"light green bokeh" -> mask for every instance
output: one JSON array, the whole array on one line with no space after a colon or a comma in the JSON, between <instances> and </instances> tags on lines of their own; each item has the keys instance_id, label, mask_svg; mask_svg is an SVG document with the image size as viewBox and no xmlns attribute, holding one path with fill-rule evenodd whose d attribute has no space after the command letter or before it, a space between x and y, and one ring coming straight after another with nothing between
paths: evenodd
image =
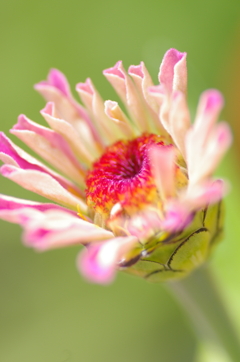
<instances>
[{"instance_id":1,"label":"light green bokeh","mask_svg":"<svg viewBox=\"0 0 240 362\"><path fill-rule=\"evenodd\" d=\"M33 1L27 0L11 0L0 4L1 48L0 67L1 89L1 129L7 132L16 121L18 114L25 113L33 120L42 122L39 112L44 106L44 101L32 89L33 84L45 78L50 67L57 67L66 74L72 86L90 76L105 99L118 99L102 75L102 70L113 65L117 60L122 59L126 67L144 60L156 82L161 57L168 48L175 47L188 53L189 79L189 98L191 109L195 108L200 92L209 87L220 87L224 94L224 85L219 74L225 67L240 17L240 5L239 1L215 0L148 1L136 0L108 1L54 0ZM116 362L120 361L143 362L193 362L196 356L197 343L187 319L161 285L152 285L142 280L121 274L113 285L105 287L88 284L77 273L75 263L78 247L39 254L23 247L20 241L20 227L1 222L0 263L0 288L1 292L0 307L0 360L4 362ZM240 328L239 283L240 268L239 259L239 175L234 173L236 159L232 153L218 172L231 180L234 190L227 199L227 234L225 242L220 245L212 261L213 267L227 303L232 305L231 313ZM38 198L1 177L1 192L24 198Z\"/></svg>"}]
</instances>

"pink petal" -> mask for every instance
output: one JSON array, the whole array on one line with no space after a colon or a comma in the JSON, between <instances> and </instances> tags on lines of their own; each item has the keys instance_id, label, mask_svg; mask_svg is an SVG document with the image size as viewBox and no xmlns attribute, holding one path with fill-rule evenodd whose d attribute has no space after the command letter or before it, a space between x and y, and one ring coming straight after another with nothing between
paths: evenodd
<instances>
[{"instance_id":1,"label":"pink petal","mask_svg":"<svg viewBox=\"0 0 240 362\"><path fill-rule=\"evenodd\" d=\"M152 125L160 134L164 134L164 130L161 124L158 116L159 112L159 103L156 98L156 97L152 95L149 91L149 88L153 87L153 82L145 66L144 62L141 62L140 65L136 66L133 65L129 67L128 73L130 74L133 79L137 89L138 89L139 94L141 94L142 100L145 105L146 109L147 109L152 120L153 125Z\"/></svg>"},{"instance_id":2,"label":"pink petal","mask_svg":"<svg viewBox=\"0 0 240 362\"><path fill-rule=\"evenodd\" d=\"M213 123L216 122L219 115L222 109L224 104L224 100L222 95L218 90L214 89L209 89L204 92L201 95L198 106L196 123L200 123L205 122L204 117L210 115L213 120L212 121Z\"/></svg>"},{"instance_id":3,"label":"pink petal","mask_svg":"<svg viewBox=\"0 0 240 362\"><path fill-rule=\"evenodd\" d=\"M74 216L76 214L72 211L64 208L58 205L54 204L45 203L45 204L16 198L5 195L0 195L0 218L13 223L21 223L23 222L23 218L22 216L23 210L28 209L32 209L37 210L41 212L44 212L48 210L61 210L69 213L69 214Z\"/></svg>"},{"instance_id":4,"label":"pink petal","mask_svg":"<svg viewBox=\"0 0 240 362\"><path fill-rule=\"evenodd\" d=\"M232 142L232 138L231 131L227 123L221 122L216 126L212 129L208 136L208 142L205 144L201 138L201 135L198 135L197 131L193 129L188 132L186 139L186 149L188 170L189 178L189 182L192 184L202 181L212 175L224 155Z\"/></svg>"},{"instance_id":5,"label":"pink petal","mask_svg":"<svg viewBox=\"0 0 240 362\"><path fill-rule=\"evenodd\" d=\"M223 154L218 146L216 139L217 129L215 125L216 122L223 105L223 98L220 92L213 89L206 91L201 95L195 121L193 127L187 131L185 140L186 158L190 178L190 182L197 182L198 179L202 178L202 172L206 174L205 170L208 168L207 173L212 173ZM209 149L212 150L213 158L213 163L211 159L208 159ZM230 133L229 129L225 129L226 136L229 140L230 144ZM214 151L212 146L214 143L217 149ZM212 166L209 169L209 160ZM226 151L227 146L222 150ZM215 155L217 158L215 161Z\"/></svg>"},{"instance_id":6,"label":"pink petal","mask_svg":"<svg viewBox=\"0 0 240 362\"><path fill-rule=\"evenodd\" d=\"M135 87L131 79L127 74L123 66L121 60L115 64L114 67L104 70L103 74L104 74L126 106L134 122L138 128L141 133L148 130L149 126L147 122L146 113L143 105Z\"/></svg>"},{"instance_id":7,"label":"pink petal","mask_svg":"<svg viewBox=\"0 0 240 362\"><path fill-rule=\"evenodd\" d=\"M193 214L191 209L190 209L183 204L185 203L180 203L179 201L171 200L167 205L166 207L165 214L164 218L161 223L161 228L166 231L170 233L175 233L179 232L183 230L189 225L193 218Z\"/></svg>"},{"instance_id":8,"label":"pink petal","mask_svg":"<svg viewBox=\"0 0 240 362\"><path fill-rule=\"evenodd\" d=\"M125 227L131 235L132 235L138 238L138 239L141 243L145 243L152 237L161 230L161 221L159 213L157 209L156 210L156 211L150 208L145 208L144 211L138 213L131 217L129 221L125 220Z\"/></svg>"},{"instance_id":9,"label":"pink petal","mask_svg":"<svg viewBox=\"0 0 240 362\"><path fill-rule=\"evenodd\" d=\"M169 49L166 53L161 64L160 69L159 76L160 86L152 87L151 86L149 90L151 94L156 96L159 100L160 106L159 118L165 130L172 136L172 126L170 120L170 113L172 97L173 92L179 91L185 95L187 90L187 78L186 57L186 53L182 53L174 49Z\"/></svg>"},{"instance_id":10,"label":"pink petal","mask_svg":"<svg viewBox=\"0 0 240 362\"><path fill-rule=\"evenodd\" d=\"M220 122L213 130L211 135L209 136L208 143L204 151L202 161L200 167L202 171L201 174L201 178L207 177L213 173L217 167L222 158L230 146L232 142L232 137L231 130L228 124L224 122Z\"/></svg>"},{"instance_id":11,"label":"pink petal","mask_svg":"<svg viewBox=\"0 0 240 362\"><path fill-rule=\"evenodd\" d=\"M115 276L118 264L122 259L126 253L134 247L137 243L137 239L134 237L118 237L104 242L91 245L85 250L81 252L78 258L77 263L79 270L83 275L87 279L92 282L102 284L108 284L112 282Z\"/></svg>"},{"instance_id":12,"label":"pink petal","mask_svg":"<svg viewBox=\"0 0 240 362\"><path fill-rule=\"evenodd\" d=\"M165 54L162 62L160 67L159 78L160 83L163 85L169 94L173 91L176 90L186 93L187 87L187 78L186 57L187 53L182 53L174 49L169 49Z\"/></svg>"},{"instance_id":13,"label":"pink petal","mask_svg":"<svg viewBox=\"0 0 240 362\"><path fill-rule=\"evenodd\" d=\"M104 284L108 284L112 282L115 276L115 260L112 265L108 266L102 265L98 262L98 255L101 249L101 244L94 244L87 249L82 251L78 258L77 265L82 275L88 280L95 283Z\"/></svg>"},{"instance_id":14,"label":"pink petal","mask_svg":"<svg viewBox=\"0 0 240 362\"><path fill-rule=\"evenodd\" d=\"M88 78L85 83L81 83L77 84L76 89L80 96L82 101L88 110L95 122L95 126L102 136L103 139L107 140L108 144L114 142L121 137L121 130L118 129L117 125L112 122L110 122L104 111L104 103L101 97L94 86L90 78ZM120 135L119 133L120 130Z\"/></svg>"},{"instance_id":15,"label":"pink petal","mask_svg":"<svg viewBox=\"0 0 240 362\"><path fill-rule=\"evenodd\" d=\"M135 135L135 131L134 133L133 127L128 119L119 106L117 102L115 102L108 100L107 102L106 100L104 104L105 108L105 112L108 117L117 124L123 135L122 138L133 138Z\"/></svg>"},{"instance_id":16,"label":"pink petal","mask_svg":"<svg viewBox=\"0 0 240 362\"><path fill-rule=\"evenodd\" d=\"M115 204L111 210L110 217L107 222L107 226L116 234L119 234L122 230L126 231L127 235L131 235L136 237L142 244L146 243L152 237L158 233L161 229L161 223L162 211L160 211L156 208L154 208L150 205L149 207L145 206L144 209L131 215L131 217L125 213L123 208L120 202Z\"/></svg>"},{"instance_id":17,"label":"pink petal","mask_svg":"<svg viewBox=\"0 0 240 362\"><path fill-rule=\"evenodd\" d=\"M169 232L174 233L178 232L182 230L188 226L192 220L195 212L199 210L217 202L221 200L226 193L227 189L226 184L221 180L217 180L215 181L210 181L203 183L197 185L189 186L187 190L180 194L178 199L172 199L168 201L165 205L165 215L163 220L161 224L161 228Z\"/></svg>"},{"instance_id":18,"label":"pink petal","mask_svg":"<svg viewBox=\"0 0 240 362\"><path fill-rule=\"evenodd\" d=\"M169 114L171 102L170 104L171 97L170 99L170 94L167 94L165 88L163 84L159 85L150 87L149 88L148 90L152 97L153 97L157 100L159 107L159 112L158 116L162 126L164 130L163 134L167 137L168 137L171 131L171 129L169 121Z\"/></svg>"},{"instance_id":19,"label":"pink petal","mask_svg":"<svg viewBox=\"0 0 240 362\"><path fill-rule=\"evenodd\" d=\"M72 190L76 194L83 196L83 192L72 183L63 177L56 173L51 170L21 149L12 142L10 140L4 133L0 133L0 159L6 164L18 167L27 170L34 170L39 171L45 173L49 175L57 181L62 186L67 190Z\"/></svg>"},{"instance_id":20,"label":"pink petal","mask_svg":"<svg viewBox=\"0 0 240 362\"><path fill-rule=\"evenodd\" d=\"M75 196L65 189L53 178L49 175L45 173L39 171L33 170L26 170L20 169L14 166L5 165L0 168L1 174L6 177L23 187L30 191L34 192L51 200L74 210L76 210L78 204L83 213L87 213L87 207L85 203L79 198Z\"/></svg>"},{"instance_id":21,"label":"pink petal","mask_svg":"<svg viewBox=\"0 0 240 362\"><path fill-rule=\"evenodd\" d=\"M63 137L52 130L29 120L26 116L20 115L18 119L18 123L14 126L11 132L19 138L38 154L48 162L70 177L76 182L82 185L84 184L83 179L85 172L83 168L71 150L69 146Z\"/></svg>"},{"instance_id":22,"label":"pink petal","mask_svg":"<svg viewBox=\"0 0 240 362\"><path fill-rule=\"evenodd\" d=\"M64 138L70 146L73 151L79 158L84 163L89 166L93 163L94 159L93 155L94 151L94 146L90 151L83 143L81 138L72 125L64 120L60 119L55 116L55 108L54 103L48 102L45 108L40 112L46 121L53 130ZM99 154L95 153L95 160Z\"/></svg>"},{"instance_id":23,"label":"pink petal","mask_svg":"<svg viewBox=\"0 0 240 362\"><path fill-rule=\"evenodd\" d=\"M164 200L174 195L175 185L175 160L176 156L175 152L174 147L170 146L169 147L163 146L154 146L150 148L149 153L151 165L151 169L154 176L155 181L161 197L163 201Z\"/></svg>"},{"instance_id":24,"label":"pink petal","mask_svg":"<svg viewBox=\"0 0 240 362\"><path fill-rule=\"evenodd\" d=\"M186 153L185 148L185 137L187 132L191 125L190 115L185 96L180 92L174 92L172 99L172 103L169 116L169 125L171 137L172 137L174 142L184 157L185 157Z\"/></svg>"},{"instance_id":25,"label":"pink petal","mask_svg":"<svg viewBox=\"0 0 240 362\"><path fill-rule=\"evenodd\" d=\"M210 181L211 180L197 185L189 185L186 194L183 199L183 202L187 205L189 209L193 210L197 210L211 204L213 204L219 201L227 194L228 188L226 184L223 180Z\"/></svg>"},{"instance_id":26,"label":"pink petal","mask_svg":"<svg viewBox=\"0 0 240 362\"><path fill-rule=\"evenodd\" d=\"M56 69L51 69L48 75L47 81L42 81L35 85L35 89L48 101L53 101L56 105L57 109L60 113L64 113L65 117L63 116L64 119L73 118L80 118L86 120L86 122L89 122L89 118L87 113L84 108L79 105L72 97L69 84L64 74Z\"/></svg>"},{"instance_id":27,"label":"pink petal","mask_svg":"<svg viewBox=\"0 0 240 362\"><path fill-rule=\"evenodd\" d=\"M41 251L54 248L58 248L78 244L85 244L94 241L106 240L106 239L114 237L112 233L89 222L85 221L62 210L48 210L44 212L32 215L30 210L25 209L25 218L30 217L25 225L24 240L25 244L38 250Z\"/></svg>"},{"instance_id":28,"label":"pink petal","mask_svg":"<svg viewBox=\"0 0 240 362\"><path fill-rule=\"evenodd\" d=\"M69 97L71 94L70 88L67 80L64 74L59 71L60 70L55 69L51 69L48 75L48 78L47 82L43 82L55 88L56 88L61 92L67 97Z\"/></svg>"},{"instance_id":29,"label":"pink petal","mask_svg":"<svg viewBox=\"0 0 240 362\"><path fill-rule=\"evenodd\" d=\"M86 110L79 104L75 101L70 91L69 85L64 75L60 71L56 69L52 69L49 74L47 81L43 81L35 85L35 89L48 101L55 103L57 113L61 119L63 119L71 124L76 130L80 136L84 134L83 143L87 137L87 142L93 145L96 143L100 146L101 141L96 130L95 129Z\"/></svg>"},{"instance_id":30,"label":"pink petal","mask_svg":"<svg viewBox=\"0 0 240 362\"><path fill-rule=\"evenodd\" d=\"M127 88L126 90L127 85L126 81L129 80L127 77L126 73L124 67L123 69L122 61L118 61L114 66L103 71L104 75L111 84L117 93L124 103L127 103Z\"/></svg>"},{"instance_id":31,"label":"pink petal","mask_svg":"<svg viewBox=\"0 0 240 362\"><path fill-rule=\"evenodd\" d=\"M203 92L200 98L197 112L196 119L194 125L198 130L205 131L206 135L212 127L216 122L222 109L224 104L224 100L222 95L218 90L212 89L206 90L208 91Z\"/></svg>"}]
</instances>

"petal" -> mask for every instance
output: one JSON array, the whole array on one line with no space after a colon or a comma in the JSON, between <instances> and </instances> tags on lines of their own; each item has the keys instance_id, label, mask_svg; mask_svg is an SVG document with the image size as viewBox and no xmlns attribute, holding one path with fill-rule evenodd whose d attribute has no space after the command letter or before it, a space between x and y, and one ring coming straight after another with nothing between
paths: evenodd
<instances>
[{"instance_id":1,"label":"petal","mask_svg":"<svg viewBox=\"0 0 240 362\"><path fill-rule=\"evenodd\" d=\"M202 93L199 102L196 116L194 126L195 133L202 134L198 141L201 142L201 147L203 148L207 145L209 136L216 123L224 104L224 100L222 94L218 91L214 89L210 89Z\"/></svg>"},{"instance_id":2,"label":"petal","mask_svg":"<svg viewBox=\"0 0 240 362\"><path fill-rule=\"evenodd\" d=\"M191 125L190 115L185 96L180 92L174 92L170 112L169 118L170 128L169 132L174 142L184 157L185 157L186 153L185 148L185 137L187 132Z\"/></svg>"},{"instance_id":3,"label":"petal","mask_svg":"<svg viewBox=\"0 0 240 362\"><path fill-rule=\"evenodd\" d=\"M74 155L69 146L63 137L52 130L29 120L25 115L19 115L18 122L10 132L15 135L19 138L38 154L48 162L71 178L76 182L82 185L84 184L83 178L85 174L85 172L83 168Z\"/></svg>"},{"instance_id":4,"label":"petal","mask_svg":"<svg viewBox=\"0 0 240 362\"><path fill-rule=\"evenodd\" d=\"M28 209L33 209L42 212L44 212L48 210L63 210L71 215L75 215L76 214L72 211L55 204L45 203L39 203L27 200L20 199L0 194L0 218L13 223L22 223L23 221L23 210Z\"/></svg>"},{"instance_id":5,"label":"petal","mask_svg":"<svg viewBox=\"0 0 240 362\"><path fill-rule=\"evenodd\" d=\"M206 178L213 174L222 158L230 146L232 142L232 136L230 128L228 124L224 122L222 122L217 125L213 131L211 136L208 141L207 147L206 147L202 156L201 164L199 166L200 169L199 176L202 179Z\"/></svg>"},{"instance_id":6,"label":"petal","mask_svg":"<svg viewBox=\"0 0 240 362\"><path fill-rule=\"evenodd\" d=\"M55 107L53 102L49 102L44 109L40 112L47 122L52 129L63 137L68 143L71 147L74 153L78 156L81 161L90 166L94 159L93 155L94 149L90 151L84 144L81 138L72 125L64 120L59 118L55 117ZM95 158L98 157L96 153Z\"/></svg>"},{"instance_id":7,"label":"petal","mask_svg":"<svg viewBox=\"0 0 240 362\"><path fill-rule=\"evenodd\" d=\"M89 222L85 221L62 210L48 210L41 213L36 213L32 218L31 214L31 210L25 210L25 217L29 217L28 221L25 225L24 240L25 244L40 251L68 246L78 244L85 244L94 241L104 240L113 237L112 233Z\"/></svg>"},{"instance_id":8,"label":"petal","mask_svg":"<svg viewBox=\"0 0 240 362\"><path fill-rule=\"evenodd\" d=\"M160 83L164 86L166 90L169 94L175 90L183 92L185 94L187 90L187 76L186 57L187 53L182 53L174 49L169 49L165 54L162 62L160 67L159 78Z\"/></svg>"},{"instance_id":9,"label":"petal","mask_svg":"<svg viewBox=\"0 0 240 362\"><path fill-rule=\"evenodd\" d=\"M225 181L219 179L214 181L208 181L200 184L194 185L189 185L189 186L185 195L183 198L183 202L187 205L190 210L196 210L207 206L208 205L213 204L219 201L227 194L228 188Z\"/></svg>"},{"instance_id":10,"label":"petal","mask_svg":"<svg viewBox=\"0 0 240 362\"><path fill-rule=\"evenodd\" d=\"M158 116L159 112L159 103L156 98L149 92L149 88L154 87L151 77L146 68L144 62L141 62L140 65L136 66L133 65L129 67L128 73L130 74L133 79L136 86L144 104L151 118L153 124L152 125L156 131L161 134L166 133L161 124Z\"/></svg>"},{"instance_id":11,"label":"petal","mask_svg":"<svg viewBox=\"0 0 240 362\"><path fill-rule=\"evenodd\" d=\"M164 218L161 223L161 228L166 231L173 234L179 232L183 230L189 225L193 218L193 214L191 209L188 207L182 202L182 203L177 200L171 200L165 207L165 213Z\"/></svg>"},{"instance_id":12,"label":"petal","mask_svg":"<svg viewBox=\"0 0 240 362\"><path fill-rule=\"evenodd\" d=\"M119 106L117 102L112 102L114 101L107 100L104 104L105 108L105 112L108 117L118 125L121 130L122 134L124 135L123 138L127 137L128 138L133 138L135 135L135 133L132 126L130 122Z\"/></svg>"},{"instance_id":13,"label":"petal","mask_svg":"<svg viewBox=\"0 0 240 362\"><path fill-rule=\"evenodd\" d=\"M53 201L61 204L74 210L76 210L78 205L83 213L87 213L87 207L85 203L79 198L75 196L62 187L56 180L49 175L45 173L39 171L33 170L26 170L20 169L14 166L8 165L3 165L0 170L2 175L8 178L28 190L36 193L49 199Z\"/></svg>"},{"instance_id":14,"label":"petal","mask_svg":"<svg viewBox=\"0 0 240 362\"><path fill-rule=\"evenodd\" d=\"M145 243L157 234L161 228L161 219L159 214L159 210L149 207L150 208L145 207L144 211L134 214L130 219L125 221L125 226L130 234L138 238L138 239L141 243Z\"/></svg>"},{"instance_id":15,"label":"petal","mask_svg":"<svg viewBox=\"0 0 240 362\"><path fill-rule=\"evenodd\" d=\"M125 72L122 65L122 61L118 61L114 66L103 71L104 75L111 84L116 91L119 96L124 103L126 102L126 88L125 79L126 77Z\"/></svg>"},{"instance_id":16,"label":"petal","mask_svg":"<svg viewBox=\"0 0 240 362\"><path fill-rule=\"evenodd\" d=\"M82 141L95 147L101 148L101 141L97 132L93 125L89 116L86 110L79 104L75 101L70 91L69 85L64 75L60 71L56 69L52 69L49 73L47 81L43 81L35 85L35 88L46 100L54 103L56 107L56 111L60 118L70 123L82 137Z\"/></svg>"},{"instance_id":17,"label":"petal","mask_svg":"<svg viewBox=\"0 0 240 362\"><path fill-rule=\"evenodd\" d=\"M149 93L158 101L159 109L159 114L158 114L161 125L163 126L164 131L163 135L164 134L167 138L171 132L171 128L169 120L169 115L170 107L171 103L170 94L166 94L165 90L164 85L160 84L162 85L153 86L148 89Z\"/></svg>"},{"instance_id":18,"label":"petal","mask_svg":"<svg viewBox=\"0 0 240 362\"><path fill-rule=\"evenodd\" d=\"M180 231L187 227L191 222L194 216L195 212L219 201L223 198L227 191L227 187L225 183L221 180L214 181L210 181L196 185L190 186L189 185L188 189L180 194L178 199L173 199L169 200L165 206L165 213L164 218L161 224L162 229L172 233L175 233Z\"/></svg>"},{"instance_id":19,"label":"petal","mask_svg":"<svg viewBox=\"0 0 240 362\"><path fill-rule=\"evenodd\" d=\"M147 123L146 113L143 105L135 87L131 79L127 74L123 66L121 61L118 61L113 68L105 69L103 73L107 79L111 84L124 103L128 110L135 124L141 133L149 130L149 126Z\"/></svg>"},{"instance_id":20,"label":"petal","mask_svg":"<svg viewBox=\"0 0 240 362\"><path fill-rule=\"evenodd\" d=\"M180 231L187 227L191 222L194 216L195 212L219 201L223 198L227 191L227 185L221 180L214 181L210 181L192 186L190 185L187 190L181 193L178 199L173 199L169 200L165 206L165 213L164 218L161 224L162 229L172 233L175 233Z\"/></svg>"},{"instance_id":21,"label":"petal","mask_svg":"<svg viewBox=\"0 0 240 362\"><path fill-rule=\"evenodd\" d=\"M10 140L5 134L0 132L0 159L6 164L21 168L27 170L34 170L42 172L48 174L63 186L66 190L71 191L75 194L80 196L84 196L83 192L72 183L63 177L56 173L28 154L12 142Z\"/></svg>"},{"instance_id":22,"label":"petal","mask_svg":"<svg viewBox=\"0 0 240 362\"><path fill-rule=\"evenodd\" d=\"M175 189L175 160L176 156L175 152L174 147L170 146L169 147L163 146L154 146L150 148L149 153L151 165L151 169L154 176L155 182L160 194L162 201L174 195Z\"/></svg>"},{"instance_id":23,"label":"petal","mask_svg":"<svg viewBox=\"0 0 240 362\"><path fill-rule=\"evenodd\" d=\"M85 250L80 253L78 257L77 264L79 270L83 275L87 279L92 282L102 284L108 284L112 282L115 276L116 271L119 263L127 252L132 249L137 242L137 238L130 236L132 237L118 237L104 242L91 245Z\"/></svg>"},{"instance_id":24,"label":"petal","mask_svg":"<svg viewBox=\"0 0 240 362\"><path fill-rule=\"evenodd\" d=\"M212 89L210 89L204 92L203 92L200 98L197 111L196 118L194 123L194 127L198 130L202 130L200 131L205 133L203 138L205 138L209 131L213 126L216 122L219 116L224 104L224 100L222 95L218 90Z\"/></svg>"},{"instance_id":25,"label":"petal","mask_svg":"<svg viewBox=\"0 0 240 362\"><path fill-rule=\"evenodd\" d=\"M143 97L143 98L146 102L155 112L157 115L159 108L156 99L151 96L148 91L149 88L154 85L151 77L143 61L142 63L141 61L140 65L135 66L131 65L128 70L129 75L133 78L135 84L140 94L141 93Z\"/></svg>"},{"instance_id":26,"label":"petal","mask_svg":"<svg viewBox=\"0 0 240 362\"><path fill-rule=\"evenodd\" d=\"M104 103L101 97L94 86L90 78L88 78L85 83L81 83L77 84L76 89L80 96L82 101L87 108L92 117L95 121L95 124L98 131L102 135L103 139L107 139L108 143L114 143L117 139L121 138L121 130L118 129L117 125L112 122L110 122L104 111ZM119 133L120 130L120 135Z\"/></svg>"},{"instance_id":27,"label":"petal","mask_svg":"<svg viewBox=\"0 0 240 362\"><path fill-rule=\"evenodd\" d=\"M221 122L212 130L208 136L208 140L207 144L204 144L203 141L197 131L193 129L188 131L186 138L186 151L188 170L189 178L189 182L192 184L202 181L208 177L213 174L220 161L232 142L232 138L231 131L227 123Z\"/></svg>"},{"instance_id":28,"label":"petal","mask_svg":"<svg viewBox=\"0 0 240 362\"><path fill-rule=\"evenodd\" d=\"M69 97L71 94L70 88L67 80L63 73L62 73L56 69L51 69L48 75L48 79L47 81L43 81L39 84L44 85L48 85L53 87L54 88L58 89L59 93L60 92L67 97Z\"/></svg>"},{"instance_id":29,"label":"petal","mask_svg":"<svg viewBox=\"0 0 240 362\"><path fill-rule=\"evenodd\" d=\"M160 84L157 85L149 86L148 91L151 95L151 96L156 97L154 98L158 100L158 107L157 111L159 112L159 105L161 105L163 101L165 94L164 86Z\"/></svg>"},{"instance_id":30,"label":"petal","mask_svg":"<svg viewBox=\"0 0 240 362\"><path fill-rule=\"evenodd\" d=\"M51 69L48 75L47 81L42 81L35 85L34 88L48 101L52 101L56 104L57 111L62 117L62 118L67 120L68 122L73 123L76 121L85 120L86 123L91 123L88 115L85 109L76 102L73 98L71 94L70 87L66 78L63 73L56 69Z\"/></svg>"},{"instance_id":31,"label":"petal","mask_svg":"<svg viewBox=\"0 0 240 362\"><path fill-rule=\"evenodd\" d=\"M222 126L215 126L216 121L223 106L223 97L219 91L212 89L206 91L201 95L195 121L193 127L189 129L186 135L185 141L186 157L189 173L190 182L196 182L207 175L212 173L216 167L220 159L225 152L231 142L231 135L230 131L226 125ZM223 142L221 143L219 133L223 134L222 135Z\"/></svg>"}]
</instances>

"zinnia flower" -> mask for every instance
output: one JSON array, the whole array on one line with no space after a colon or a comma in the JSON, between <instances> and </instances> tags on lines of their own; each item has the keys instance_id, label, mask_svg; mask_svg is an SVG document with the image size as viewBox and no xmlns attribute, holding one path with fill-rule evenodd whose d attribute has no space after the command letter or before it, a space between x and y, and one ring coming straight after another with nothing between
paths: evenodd
<instances>
[{"instance_id":1,"label":"zinnia flower","mask_svg":"<svg viewBox=\"0 0 240 362\"><path fill-rule=\"evenodd\" d=\"M24 115L20 115L17 123L10 132L16 136L51 166L49 168L10 141L4 133L0 134L0 157L4 164L1 168L2 175L31 191L50 199L53 203L39 203L0 195L0 218L19 224L24 228L24 244L39 251L79 244L86 246L77 259L77 267L87 279L99 283L108 283L112 281L118 268L153 281L158 281L183 277L203 262L222 235L222 199L227 189L222 180L213 180L212 174L231 142L231 135L228 125L223 122L215 124L224 102L222 96L217 90L207 90L201 95L194 123L192 126L186 99L187 78L186 54L171 48L164 56L159 73L159 84L155 87L143 62L136 66L130 66L127 74L121 62L102 72L114 88L124 104L127 115L115 101L103 101L90 79L76 86L84 107L74 100L65 76L58 70L51 70L46 81L39 82L34 88L49 102L41 112L49 127L42 126L30 120Z\"/></svg>"}]
</instances>

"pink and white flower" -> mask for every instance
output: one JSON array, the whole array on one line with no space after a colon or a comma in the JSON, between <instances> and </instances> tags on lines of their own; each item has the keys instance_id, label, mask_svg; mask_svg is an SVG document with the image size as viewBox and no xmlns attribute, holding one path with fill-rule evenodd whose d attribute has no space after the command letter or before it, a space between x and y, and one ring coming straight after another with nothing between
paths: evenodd
<instances>
[{"instance_id":1,"label":"pink and white flower","mask_svg":"<svg viewBox=\"0 0 240 362\"><path fill-rule=\"evenodd\" d=\"M20 115L17 123L10 131L51 166L46 166L16 145L4 134L0 133L0 158L4 164L1 168L1 174L25 188L49 199L53 203L39 203L0 195L0 218L19 224L24 228L23 240L26 245L41 251L80 243L86 247L77 258L77 265L82 274L91 281L99 283L108 283L113 280L117 269L125 268L131 270L131 266L144 261L163 245L179 245L182 235L191 236L194 221L199 214L222 199L226 191L226 184L221 180L213 180L213 173L231 143L231 132L225 122L216 123L223 105L223 96L216 90L207 90L201 95L195 119L192 126L186 98L187 82L186 54L170 48L164 56L159 73L159 85L155 86L143 62L136 66L130 66L128 73L120 60L115 66L104 71L104 75L116 91L125 106L125 111L115 102L108 100L104 102L90 79L78 84L76 88L84 106L80 105L72 96L69 85L64 75L58 70L51 70L46 81L39 82L34 88L49 102L41 112L48 126L42 126L30 120L24 115ZM160 263L166 272L168 263ZM153 264L158 262L149 259Z\"/></svg>"}]
</instances>

